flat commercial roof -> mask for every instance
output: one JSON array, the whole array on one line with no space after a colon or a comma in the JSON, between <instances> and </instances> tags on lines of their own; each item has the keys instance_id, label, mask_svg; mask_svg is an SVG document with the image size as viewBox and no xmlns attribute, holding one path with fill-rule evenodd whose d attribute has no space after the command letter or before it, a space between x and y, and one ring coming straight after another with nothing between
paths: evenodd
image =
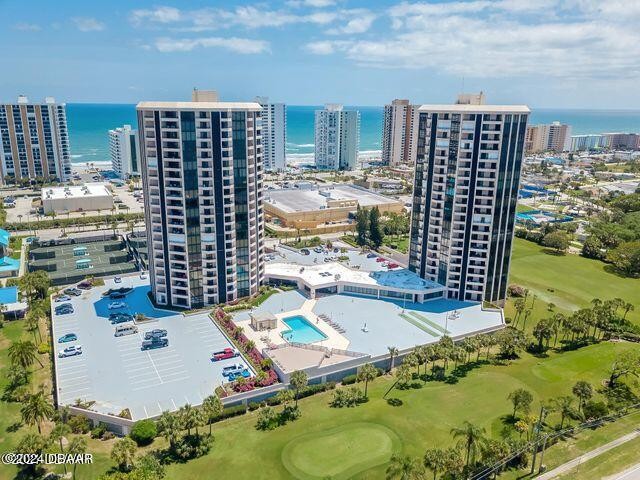
<instances>
[{"instance_id":1,"label":"flat commercial roof","mask_svg":"<svg viewBox=\"0 0 640 480\"><path fill-rule=\"evenodd\" d=\"M419 111L424 112L449 112L472 113L530 113L530 109L525 105L496 105L474 104L453 104L449 105L435 104L426 104L419 107Z\"/></svg>"},{"instance_id":2,"label":"flat commercial roof","mask_svg":"<svg viewBox=\"0 0 640 480\"><path fill-rule=\"evenodd\" d=\"M136 105L137 110L155 110L159 109L180 110L242 110L261 111L262 109L261 104L254 102L156 102L146 101L144 102L140 102Z\"/></svg>"},{"instance_id":3,"label":"flat commercial roof","mask_svg":"<svg viewBox=\"0 0 640 480\"><path fill-rule=\"evenodd\" d=\"M438 283L423 279L416 274L406 269L400 269L372 272L353 269L336 262L330 262L312 266L304 266L288 263L276 263L272 262L265 265L265 275L277 277L293 277L301 279L310 286L317 288L334 285L338 282L344 282L365 286L394 288L421 292L445 288Z\"/></svg>"},{"instance_id":4,"label":"flat commercial roof","mask_svg":"<svg viewBox=\"0 0 640 480\"><path fill-rule=\"evenodd\" d=\"M102 196L113 196L104 183L87 183L80 186L51 187L43 188L42 191L42 200L50 200L72 198L82 198Z\"/></svg>"},{"instance_id":5,"label":"flat commercial roof","mask_svg":"<svg viewBox=\"0 0 640 480\"><path fill-rule=\"evenodd\" d=\"M370 191L366 189L350 185L339 184L315 189L298 189L294 188L275 190L269 190L265 192L265 201L285 212L303 212L320 210L327 207L327 200L357 200L360 207L372 207L378 205L384 205L400 203L396 200Z\"/></svg>"}]
</instances>

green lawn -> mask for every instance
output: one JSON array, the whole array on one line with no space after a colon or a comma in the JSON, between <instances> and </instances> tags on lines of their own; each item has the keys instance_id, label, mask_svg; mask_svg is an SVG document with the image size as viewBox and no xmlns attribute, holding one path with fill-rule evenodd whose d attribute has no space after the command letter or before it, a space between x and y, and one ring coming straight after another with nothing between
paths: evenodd
<instances>
[{"instance_id":1,"label":"green lawn","mask_svg":"<svg viewBox=\"0 0 640 480\"><path fill-rule=\"evenodd\" d=\"M21 257L21 249L24 237L20 236L18 237L11 237L10 240L10 245L9 245L12 250L11 258L16 259L20 259Z\"/></svg>"},{"instance_id":2,"label":"green lawn","mask_svg":"<svg viewBox=\"0 0 640 480\"><path fill-rule=\"evenodd\" d=\"M408 253L409 249L409 235L398 236L400 237L390 236L384 236L384 245L388 246L402 253Z\"/></svg>"},{"instance_id":3,"label":"green lawn","mask_svg":"<svg viewBox=\"0 0 640 480\"><path fill-rule=\"evenodd\" d=\"M640 324L640 279L625 278L609 272L606 264L600 261L569 254L561 256L546 253L544 248L532 242L517 238L514 241L514 246L509 283L522 285L528 288L532 294L538 295L531 319L535 320L549 314L545 306L551 301L561 310L573 310L588 305L593 298L608 299L619 297L635 305L637 310L629 313L627 318ZM513 316L513 309L508 301L506 312L506 316ZM529 307L534 298L530 294Z\"/></svg>"},{"instance_id":4,"label":"green lawn","mask_svg":"<svg viewBox=\"0 0 640 480\"><path fill-rule=\"evenodd\" d=\"M534 210L536 210L532 207L527 205L521 204L517 204L517 208L516 212L518 213L522 213Z\"/></svg>"}]
</instances>

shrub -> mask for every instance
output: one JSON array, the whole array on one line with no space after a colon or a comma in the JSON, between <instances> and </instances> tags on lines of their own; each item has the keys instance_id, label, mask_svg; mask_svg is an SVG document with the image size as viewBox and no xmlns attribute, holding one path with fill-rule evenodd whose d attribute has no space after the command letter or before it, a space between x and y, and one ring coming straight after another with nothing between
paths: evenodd
<instances>
[{"instance_id":1,"label":"shrub","mask_svg":"<svg viewBox=\"0 0 640 480\"><path fill-rule=\"evenodd\" d=\"M90 422L88 418L82 415L76 415L69 418L68 424L73 433L80 434L85 434L89 432L91 428Z\"/></svg>"},{"instance_id":2,"label":"shrub","mask_svg":"<svg viewBox=\"0 0 640 480\"><path fill-rule=\"evenodd\" d=\"M528 290L524 287L520 285L514 284L510 285L509 286L507 292L509 297L523 297L527 294Z\"/></svg>"},{"instance_id":3,"label":"shrub","mask_svg":"<svg viewBox=\"0 0 640 480\"><path fill-rule=\"evenodd\" d=\"M348 375L344 377L343 378L341 382L344 385L350 385L356 383L357 379L357 375L355 374L351 374L353 375Z\"/></svg>"},{"instance_id":4,"label":"shrub","mask_svg":"<svg viewBox=\"0 0 640 480\"><path fill-rule=\"evenodd\" d=\"M153 441L157 434L157 428L155 422L151 420L147 419L138 421L134 424L130 433L130 437L140 446L147 445Z\"/></svg>"},{"instance_id":5,"label":"shrub","mask_svg":"<svg viewBox=\"0 0 640 480\"><path fill-rule=\"evenodd\" d=\"M216 422L226 418L230 418L236 416L242 415L246 413L247 409L244 405L238 405L236 406L228 407L223 409L222 413L215 419Z\"/></svg>"},{"instance_id":6,"label":"shrub","mask_svg":"<svg viewBox=\"0 0 640 480\"><path fill-rule=\"evenodd\" d=\"M278 415L272 407L267 406L259 411L258 418L256 424L256 429L261 430L270 430L274 429L277 425L278 421Z\"/></svg>"},{"instance_id":7,"label":"shrub","mask_svg":"<svg viewBox=\"0 0 640 480\"><path fill-rule=\"evenodd\" d=\"M45 342L41 342L38 346L37 350L39 354L46 354L50 352L50 346L49 344Z\"/></svg>"},{"instance_id":8,"label":"shrub","mask_svg":"<svg viewBox=\"0 0 640 480\"><path fill-rule=\"evenodd\" d=\"M102 438L107 430L107 426L103 422L99 422L99 424L91 430L91 438Z\"/></svg>"},{"instance_id":9,"label":"shrub","mask_svg":"<svg viewBox=\"0 0 640 480\"><path fill-rule=\"evenodd\" d=\"M605 402L601 401L596 401L590 400L585 403L583 407L583 414L586 419L595 419L603 417L607 415L609 410Z\"/></svg>"},{"instance_id":10,"label":"shrub","mask_svg":"<svg viewBox=\"0 0 640 480\"><path fill-rule=\"evenodd\" d=\"M113 432L106 430L101 437L101 440L105 441L108 440L115 438L115 434Z\"/></svg>"},{"instance_id":11,"label":"shrub","mask_svg":"<svg viewBox=\"0 0 640 480\"><path fill-rule=\"evenodd\" d=\"M261 404L258 402L249 402L248 405L248 410L250 411L254 411L260 408Z\"/></svg>"},{"instance_id":12,"label":"shrub","mask_svg":"<svg viewBox=\"0 0 640 480\"><path fill-rule=\"evenodd\" d=\"M350 407L354 407L359 404L363 402L365 398L363 391L356 387L351 387L349 388L343 388L335 390L333 398L330 405L335 408Z\"/></svg>"}]
</instances>

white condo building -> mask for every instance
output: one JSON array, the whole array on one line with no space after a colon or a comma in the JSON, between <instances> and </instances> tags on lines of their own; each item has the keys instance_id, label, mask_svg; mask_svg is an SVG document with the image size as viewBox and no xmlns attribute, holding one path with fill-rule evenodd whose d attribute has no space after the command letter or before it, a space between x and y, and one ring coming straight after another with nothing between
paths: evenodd
<instances>
[{"instance_id":1,"label":"white condo building","mask_svg":"<svg viewBox=\"0 0 640 480\"><path fill-rule=\"evenodd\" d=\"M527 122L530 111L527 106L497 106L478 104L457 104L453 105L423 105L419 110L420 114L412 212L409 268L425 279L435 281L445 286L447 297L460 300L501 302L506 296L517 199Z\"/></svg>"},{"instance_id":2,"label":"white condo building","mask_svg":"<svg viewBox=\"0 0 640 480\"><path fill-rule=\"evenodd\" d=\"M33 180L37 178L53 178L63 182L71 178L71 161L65 104L56 103L52 97L47 97L43 103L30 103L26 96L19 96L16 104L0 104L0 185L4 184L6 177L18 179L27 178Z\"/></svg>"},{"instance_id":3,"label":"white condo building","mask_svg":"<svg viewBox=\"0 0 640 480\"><path fill-rule=\"evenodd\" d=\"M385 165L396 166L405 164L411 164L415 157L417 142L418 111L419 105L410 105L409 100L395 99L390 105L385 105L384 110L382 146L382 161Z\"/></svg>"},{"instance_id":4,"label":"white condo building","mask_svg":"<svg viewBox=\"0 0 640 480\"><path fill-rule=\"evenodd\" d=\"M263 257L264 246L263 179L261 136L261 106L257 103L219 102L214 92L195 91L191 102L141 102L137 107L140 137L145 210L149 255L149 269L153 296L158 304L194 308L231 301L257 293L264 272Z\"/></svg>"},{"instance_id":5,"label":"white condo building","mask_svg":"<svg viewBox=\"0 0 640 480\"><path fill-rule=\"evenodd\" d=\"M140 151L138 135L138 131L134 129L129 125L125 125L122 127L109 130L109 147L113 170L116 172L121 179L127 179L132 176L140 176Z\"/></svg>"},{"instance_id":6,"label":"white condo building","mask_svg":"<svg viewBox=\"0 0 640 480\"><path fill-rule=\"evenodd\" d=\"M571 146L571 126L556 121L550 124L530 125L527 129L525 136L525 151L534 153L546 151L561 152L570 150Z\"/></svg>"},{"instance_id":7,"label":"white condo building","mask_svg":"<svg viewBox=\"0 0 640 480\"><path fill-rule=\"evenodd\" d=\"M263 156L263 164L265 171L283 171L286 166L286 127L287 123L286 112L286 105L283 103L270 103L267 97L256 97L255 101L262 106L262 134Z\"/></svg>"},{"instance_id":8,"label":"white condo building","mask_svg":"<svg viewBox=\"0 0 640 480\"><path fill-rule=\"evenodd\" d=\"M336 170L351 170L356 167L359 150L360 132L360 111L350 111L344 110L342 104L327 104L324 109L315 111L315 161L317 169Z\"/></svg>"}]
</instances>

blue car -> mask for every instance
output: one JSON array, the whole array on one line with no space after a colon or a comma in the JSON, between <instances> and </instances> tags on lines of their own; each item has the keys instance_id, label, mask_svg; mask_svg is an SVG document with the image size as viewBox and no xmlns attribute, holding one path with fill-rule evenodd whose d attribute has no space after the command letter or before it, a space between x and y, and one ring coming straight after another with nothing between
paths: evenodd
<instances>
[{"instance_id":1,"label":"blue car","mask_svg":"<svg viewBox=\"0 0 640 480\"><path fill-rule=\"evenodd\" d=\"M58 343L64 343L68 342L75 341L78 339L76 334L74 333L69 333L62 336L58 339Z\"/></svg>"}]
</instances>

